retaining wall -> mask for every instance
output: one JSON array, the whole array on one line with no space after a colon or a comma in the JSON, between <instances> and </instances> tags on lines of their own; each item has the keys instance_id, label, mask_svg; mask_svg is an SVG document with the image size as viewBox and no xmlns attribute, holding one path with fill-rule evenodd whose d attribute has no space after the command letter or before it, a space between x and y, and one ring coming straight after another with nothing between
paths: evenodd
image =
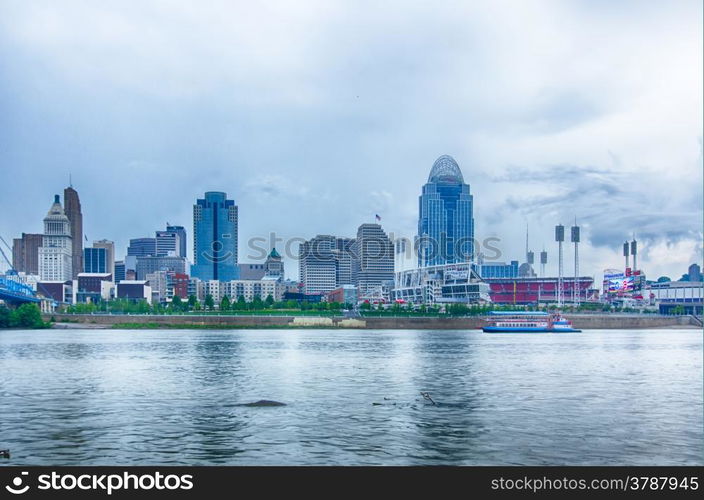
<instances>
[{"instance_id":1,"label":"retaining wall","mask_svg":"<svg viewBox=\"0 0 704 500\"><path fill-rule=\"evenodd\" d=\"M482 317L364 317L352 318L334 317L292 316L178 315L78 315L54 314L45 316L45 321L53 316L57 322L73 322L102 325L112 325L130 323L151 323L169 326L190 326L194 325L235 328L257 328L292 327L394 329L477 329L482 327L485 323ZM567 316L576 328L585 329L630 329L678 327L700 327L691 316L619 315L572 314Z\"/></svg>"}]
</instances>

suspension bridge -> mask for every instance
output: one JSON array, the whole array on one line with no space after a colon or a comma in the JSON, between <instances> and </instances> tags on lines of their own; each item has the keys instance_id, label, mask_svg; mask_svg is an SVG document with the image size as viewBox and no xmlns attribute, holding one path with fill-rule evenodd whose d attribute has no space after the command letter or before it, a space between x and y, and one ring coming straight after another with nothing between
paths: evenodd
<instances>
[{"instance_id":1,"label":"suspension bridge","mask_svg":"<svg viewBox=\"0 0 704 500\"><path fill-rule=\"evenodd\" d=\"M0 299L9 305L16 306L26 303L34 303L39 304L42 299L34 290L31 286L21 282L18 274L0 244L0 253L8 266L8 270L4 275L0 274ZM10 247L1 235L0 240L10 252L12 251Z\"/></svg>"}]
</instances>

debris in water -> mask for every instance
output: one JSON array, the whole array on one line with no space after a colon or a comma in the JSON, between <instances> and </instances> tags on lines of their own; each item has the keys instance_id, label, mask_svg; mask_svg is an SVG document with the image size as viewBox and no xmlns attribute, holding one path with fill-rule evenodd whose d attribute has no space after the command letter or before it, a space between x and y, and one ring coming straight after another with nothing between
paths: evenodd
<instances>
[{"instance_id":1,"label":"debris in water","mask_svg":"<svg viewBox=\"0 0 704 500\"><path fill-rule=\"evenodd\" d=\"M282 406L286 406L286 404L277 401L267 400L259 400L255 402L246 403L238 406L255 407L269 407Z\"/></svg>"},{"instance_id":2,"label":"debris in water","mask_svg":"<svg viewBox=\"0 0 704 500\"><path fill-rule=\"evenodd\" d=\"M422 392L421 390L420 394L425 398L423 399L429 400L433 405L437 405L436 404L428 392Z\"/></svg>"},{"instance_id":3,"label":"debris in water","mask_svg":"<svg viewBox=\"0 0 704 500\"><path fill-rule=\"evenodd\" d=\"M8 449L4 449L6 450L0 450L0 458L5 458L9 459L10 457L10 450Z\"/></svg>"}]
</instances>

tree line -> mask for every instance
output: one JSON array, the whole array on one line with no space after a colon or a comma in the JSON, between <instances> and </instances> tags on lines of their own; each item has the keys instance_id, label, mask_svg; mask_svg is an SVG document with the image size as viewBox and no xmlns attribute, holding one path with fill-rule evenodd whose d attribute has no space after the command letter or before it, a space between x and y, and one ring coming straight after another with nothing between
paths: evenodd
<instances>
[{"instance_id":1,"label":"tree line","mask_svg":"<svg viewBox=\"0 0 704 500\"><path fill-rule=\"evenodd\" d=\"M13 310L3 305L0 305L0 328L47 328L50 324L43 321L39 307L35 304L31 304L27 303L20 306Z\"/></svg>"}]
</instances>

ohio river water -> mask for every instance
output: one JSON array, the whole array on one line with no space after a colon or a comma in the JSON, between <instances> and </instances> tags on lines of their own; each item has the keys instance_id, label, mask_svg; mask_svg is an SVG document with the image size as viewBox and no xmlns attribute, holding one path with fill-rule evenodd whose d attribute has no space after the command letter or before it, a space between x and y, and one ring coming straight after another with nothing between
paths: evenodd
<instances>
[{"instance_id":1,"label":"ohio river water","mask_svg":"<svg viewBox=\"0 0 704 500\"><path fill-rule=\"evenodd\" d=\"M69 330L23 331L0 331L0 449L9 448L13 457L0 465L224 464L247 465L345 464L566 465L661 465L702 464L702 333L698 330L586 331L580 334L484 334L475 331L183 330ZM285 402L282 407L247 407L238 405L263 399ZM437 406L423 399L419 391L428 391Z\"/></svg>"}]
</instances>

